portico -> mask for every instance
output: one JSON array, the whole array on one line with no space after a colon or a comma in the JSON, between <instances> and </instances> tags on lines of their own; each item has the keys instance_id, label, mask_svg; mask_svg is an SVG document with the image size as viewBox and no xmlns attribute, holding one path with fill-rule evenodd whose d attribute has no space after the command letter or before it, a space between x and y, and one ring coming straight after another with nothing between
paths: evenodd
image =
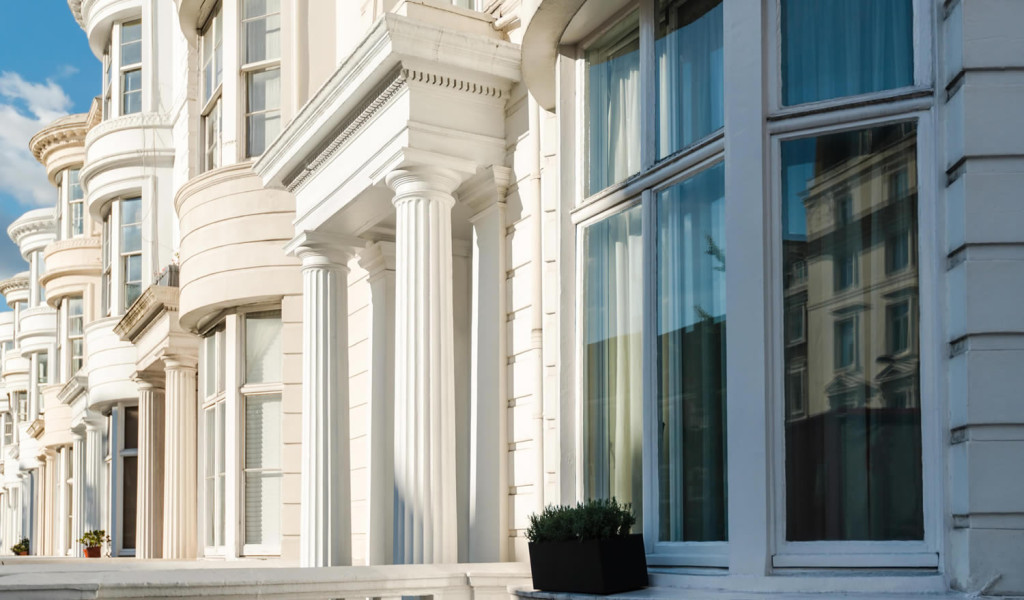
<instances>
[{"instance_id":1,"label":"portico","mask_svg":"<svg viewBox=\"0 0 1024 600\"><path fill-rule=\"evenodd\" d=\"M501 499L470 496L469 489L501 491L505 459L501 380L504 252L502 208L508 174L505 163L504 112L509 89L519 76L517 49L467 15L458 31L437 27L412 15L387 14L254 167L267 185L290 190L296 197L296 235L287 250L304 261L302 565L315 566L350 564L352 488L365 488L370 512L367 557L371 562L448 563L469 560L500 560L503 554ZM355 480L349 461L349 379L348 284L351 270L366 271L372 320L369 327L370 359L368 478ZM393 498L385 497L393 479Z\"/></svg>"}]
</instances>

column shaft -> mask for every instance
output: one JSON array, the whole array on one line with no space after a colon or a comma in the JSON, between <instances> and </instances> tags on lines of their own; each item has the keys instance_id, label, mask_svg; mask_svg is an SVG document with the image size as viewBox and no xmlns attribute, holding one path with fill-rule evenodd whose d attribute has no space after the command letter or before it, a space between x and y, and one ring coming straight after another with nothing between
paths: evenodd
<instances>
[{"instance_id":1,"label":"column shaft","mask_svg":"<svg viewBox=\"0 0 1024 600\"><path fill-rule=\"evenodd\" d=\"M164 417L164 406L163 391L145 382L139 382L138 506L136 522L136 557L141 558L158 558L162 556L163 529Z\"/></svg>"},{"instance_id":2,"label":"column shaft","mask_svg":"<svg viewBox=\"0 0 1024 600\"><path fill-rule=\"evenodd\" d=\"M194 363L165 359L165 401L163 540L163 558L174 559L191 559L196 557L197 531L196 497L197 491L196 470L197 386L196 367Z\"/></svg>"},{"instance_id":3,"label":"column shaft","mask_svg":"<svg viewBox=\"0 0 1024 600\"><path fill-rule=\"evenodd\" d=\"M301 534L300 559L302 566L334 566L351 564L351 515L348 383L347 282L348 268L340 261L332 262L321 254L301 253L303 261L303 293L302 490L300 518Z\"/></svg>"},{"instance_id":4,"label":"column shaft","mask_svg":"<svg viewBox=\"0 0 1024 600\"><path fill-rule=\"evenodd\" d=\"M84 494L83 503L83 529L88 531L102 528L103 474L103 450L102 446L103 430L101 423L87 422L85 438L85 471L82 485Z\"/></svg>"},{"instance_id":5,"label":"column shaft","mask_svg":"<svg viewBox=\"0 0 1024 600\"><path fill-rule=\"evenodd\" d=\"M456 479L453 294L451 215L454 199L451 194L458 182L455 176L438 169L416 169L392 172L387 183L396 191L396 278L395 397L396 561L406 563L453 563L458 561L458 532L456 502Z\"/></svg>"},{"instance_id":6,"label":"column shaft","mask_svg":"<svg viewBox=\"0 0 1024 600\"><path fill-rule=\"evenodd\" d=\"M74 542L84 533L85 495L85 477L84 472L86 443L80 433L75 435L72 448L73 459L72 470L73 490L72 505L72 526L71 530L72 540L72 556L80 556L81 545Z\"/></svg>"}]
</instances>

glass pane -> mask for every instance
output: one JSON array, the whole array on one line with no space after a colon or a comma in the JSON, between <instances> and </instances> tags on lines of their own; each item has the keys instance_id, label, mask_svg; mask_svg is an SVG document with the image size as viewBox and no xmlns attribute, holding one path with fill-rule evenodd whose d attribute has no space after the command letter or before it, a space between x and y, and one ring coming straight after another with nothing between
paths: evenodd
<instances>
[{"instance_id":1,"label":"glass pane","mask_svg":"<svg viewBox=\"0 0 1024 600\"><path fill-rule=\"evenodd\" d=\"M278 68L247 74L248 86L247 84L248 96L247 112L251 113L268 110L277 110L280 105L280 72Z\"/></svg>"},{"instance_id":2,"label":"glass pane","mask_svg":"<svg viewBox=\"0 0 1024 600\"><path fill-rule=\"evenodd\" d=\"M83 202L79 201L70 205L71 213L71 234L74 236L81 236L84 232Z\"/></svg>"},{"instance_id":3,"label":"glass pane","mask_svg":"<svg viewBox=\"0 0 1024 600\"><path fill-rule=\"evenodd\" d=\"M658 157L662 158L699 140L723 126L723 10L720 2L713 4L688 0L661 0L658 13L655 48L657 87L656 108L658 116L657 141Z\"/></svg>"},{"instance_id":4,"label":"glass pane","mask_svg":"<svg viewBox=\"0 0 1024 600\"><path fill-rule=\"evenodd\" d=\"M141 56L142 46L141 42L133 42L131 43L124 43L121 47L122 52L121 57L121 67L138 64L142 62Z\"/></svg>"},{"instance_id":5,"label":"glass pane","mask_svg":"<svg viewBox=\"0 0 1024 600\"><path fill-rule=\"evenodd\" d=\"M141 225L129 225L123 227L122 230L121 250L123 253L140 251L142 246L141 239Z\"/></svg>"},{"instance_id":6,"label":"glass pane","mask_svg":"<svg viewBox=\"0 0 1024 600\"><path fill-rule=\"evenodd\" d=\"M125 257L126 264L125 273L126 282L130 283L141 282L141 255L136 254Z\"/></svg>"},{"instance_id":7,"label":"glass pane","mask_svg":"<svg viewBox=\"0 0 1024 600\"><path fill-rule=\"evenodd\" d=\"M246 357L245 376L245 383L256 383L279 382L282 378L281 323L279 314L270 315L251 315L246 317L246 344L245 353Z\"/></svg>"},{"instance_id":8,"label":"glass pane","mask_svg":"<svg viewBox=\"0 0 1024 600\"><path fill-rule=\"evenodd\" d=\"M75 169L69 170L69 182L70 200L81 200L83 197L83 192L79 177L79 170Z\"/></svg>"},{"instance_id":9,"label":"glass pane","mask_svg":"<svg viewBox=\"0 0 1024 600\"><path fill-rule=\"evenodd\" d=\"M125 549L134 549L136 545L137 486L137 457L123 457L123 483L122 534L121 546Z\"/></svg>"},{"instance_id":10,"label":"glass pane","mask_svg":"<svg viewBox=\"0 0 1024 600\"><path fill-rule=\"evenodd\" d=\"M125 115L141 112L141 70L132 70L124 73L122 77L122 114Z\"/></svg>"},{"instance_id":11,"label":"glass pane","mask_svg":"<svg viewBox=\"0 0 1024 600\"><path fill-rule=\"evenodd\" d=\"M122 44L139 41L141 40L141 22L139 21L128 23L123 23L121 31L121 40Z\"/></svg>"},{"instance_id":12,"label":"glass pane","mask_svg":"<svg viewBox=\"0 0 1024 600\"><path fill-rule=\"evenodd\" d=\"M280 132L280 118L277 112L271 113L261 113L250 116L247 120L247 156L252 157L261 155L265 150L267 146Z\"/></svg>"},{"instance_id":13,"label":"glass pane","mask_svg":"<svg viewBox=\"0 0 1024 600\"><path fill-rule=\"evenodd\" d=\"M583 235L584 296L583 301L583 383L584 495L589 498L616 498L622 502L632 503L638 518L636 531L642 527L642 260L641 209L639 205L585 228Z\"/></svg>"},{"instance_id":14,"label":"glass pane","mask_svg":"<svg viewBox=\"0 0 1024 600\"><path fill-rule=\"evenodd\" d=\"M245 46L245 63L253 63L265 60L280 58L281 30L281 17L277 14L249 21L244 24Z\"/></svg>"},{"instance_id":15,"label":"glass pane","mask_svg":"<svg viewBox=\"0 0 1024 600\"><path fill-rule=\"evenodd\" d=\"M591 194L640 171L640 67L639 14L634 13L602 36L586 53L586 91L588 163L587 194Z\"/></svg>"},{"instance_id":16,"label":"glass pane","mask_svg":"<svg viewBox=\"0 0 1024 600\"><path fill-rule=\"evenodd\" d=\"M867 93L913 85L913 21L912 0L782 0L781 9L783 104L790 105Z\"/></svg>"},{"instance_id":17,"label":"glass pane","mask_svg":"<svg viewBox=\"0 0 1024 600\"><path fill-rule=\"evenodd\" d=\"M727 539L725 400L726 396L726 309L724 205L724 165L718 165L657 194L657 380L658 406L660 541L718 541Z\"/></svg>"},{"instance_id":18,"label":"glass pane","mask_svg":"<svg viewBox=\"0 0 1024 600\"><path fill-rule=\"evenodd\" d=\"M786 491L788 540L920 540L923 536L919 364L919 347L912 321L916 312L918 281L914 264L895 275L885 269L886 238L897 227L911 236L910 247L916 246L916 132L911 122L782 143L783 236L783 274L802 272L804 277L788 275L783 282L785 306L801 308L784 313L784 331L796 315L807 315L803 341L785 346L785 373L795 374L786 387ZM909 175L904 194L886 194L888 174L901 170ZM852 260L858 276L837 291L835 271L847 270ZM897 303L908 307L907 311L886 308Z\"/></svg>"},{"instance_id":19,"label":"glass pane","mask_svg":"<svg viewBox=\"0 0 1024 600\"><path fill-rule=\"evenodd\" d=\"M205 338L204 345L204 364L203 375L205 383L205 397L211 397L216 391L216 366L217 362L216 347L216 333L211 333Z\"/></svg>"},{"instance_id":20,"label":"glass pane","mask_svg":"<svg viewBox=\"0 0 1024 600\"><path fill-rule=\"evenodd\" d=\"M129 407L124 409L124 449L133 449L138 448L139 412L137 407Z\"/></svg>"},{"instance_id":21,"label":"glass pane","mask_svg":"<svg viewBox=\"0 0 1024 600\"><path fill-rule=\"evenodd\" d=\"M281 437L281 420L280 395L247 396L245 404L245 469L280 469Z\"/></svg>"},{"instance_id":22,"label":"glass pane","mask_svg":"<svg viewBox=\"0 0 1024 600\"><path fill-rule=\"evenodd\" d=\"M246 472L245 477L245 544L263 544L274 546L280 544L280 522L282 477L280 473Z\"/></svg>"}]
</instances>

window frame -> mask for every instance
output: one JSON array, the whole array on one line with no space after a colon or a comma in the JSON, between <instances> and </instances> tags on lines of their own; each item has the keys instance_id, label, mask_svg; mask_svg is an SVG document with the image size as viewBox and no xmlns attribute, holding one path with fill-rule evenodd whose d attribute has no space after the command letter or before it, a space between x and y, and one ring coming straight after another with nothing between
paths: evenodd
<instances>
[{"instance_id":1,"label":"window frame","mask_svg":"<svg viewBox=\"0 0 1024 600\"><path fill-rule=\"evenodd\" d=\"M562 46L555 68L559 91L556 110L560 141L559 168L563 176L558 190L569 212L576 239L561 244L562 276L576 279L559 305L566 315L561 353L568 371L563 381L570 391L559 412L563 439L573 439L573 448L563 450L562 465L575 465L562 474L561 487L582 500L582 309L582 239L580 228L642 199L646 187L659 180L670 162L718 155L716 144L729 142L725 202L752 195L764 202L764 211L747 211L736 205L726 209L730 253L766 259L731 269L728 287L729 309L750 307L752 314L739 320L743 325L764 325L765 336L741 351L735 343L728 345L729 537L733 544L725 561L730 570L766 578L787 573L853 575L858 568L878 569L899 578L892 568L918 568L942 577L942 477L944 462L941 416L928 407L942 402L943 363L938 348L945 347L938 282L945 267L945 251L936 233L941 222L934 206L926 206L919 199L940 193L935 150L935 106L940 102L932 71L935 60L932 26L935 9L927 0L913 0L914 86L782 108L778 0L762 0L759 13L725 2L725 30L745 33L742 39L726 38L725 70L735 75L725 83L725 116L733 125L685 150L689 157L672 156L654 165L643 159L639 173L594 194L586 195L585 95L583 47L632 10L653 6L640 2L619 2L612 18ZM785 537L785 485L784 470L785 392L780 191L780 140L910 120L917 121L918 223L911 240L911 260L917 260L920 290L916 318L921 365L920 378L924 540L920 542L878 542L876 547L826 546L797 548L778 542ZM651 570L702 585L687 575L727 572L661 568L647 556ZM729 180L729 169L750 169L751 181ZM733 326L729 338L734 343L741 336ZM642 127L652 126L651 116L647 110ZM645 483L658 475L646 468ZM644 534L649 547L653 538L645 526Z\"/></svg>"},{"instance_id":2,"label":"window frame","mask_svg":"<svg viewBox=\"0 0 1024 600\"><path fill-rule=\"evenodd\" d=\"M860 103L861 96L828 101L834 106L827 119L798 116L768 123L770 154L766 162L771 180L770 252L772 259L769 279L770 342L765 354L769 359L769 414L775 434L771 449L772 487L772 526L773 538L771 564L774 569L813 568L915 568L940 569L941 503L941 444L937 411L933 408L940 398L935 374L944 373L937 349L942 329L936 309L937 301L928 294L918 294L922 326L919 330L921 352L920 377L922 484L924 539L917 541L786 541L785 417L789 416L785 404L784 342L781 146L782 142L915 121L918 198L938 194L933 171L936 158L933 148L934 122L930 109L932 97L923 98L893 98L891 102L864 107ZM914 237L920 247L910 250L916 255L937 257L928 264L919 260L918 283L920 289L935 289L940 258L945 256L937 237L924 235L938 226L934 208L918 201L918 231ZM855 314L836 318L855 318L855 330L860 327ZM837 370L857 369L859 362L855 357L854 366Z\"/></svg>"},{"instance_id":3,"label":"window frame","mask_svg":"<svg viewBox=\"0 0 1024 600\"><path fill-rule=\"evenodd\" d=\"M198 463L202 468L200 477L202 501L200 503L202 518L200 524L201 542L205 556L226 556L228 552L228 515L219 514L219 508L222 504L227 507L226 498L220 499L217 493L217 481L220 476L218 469L218 457L224 466L224 484L221 493L228 497L227 474L228 464L225 456L216 456L221 452L227 455L227 388L225 382L227 371L227 326L223 320L211 328L202 337L200 365L205 366L209 357L209 346L208 339L213 339L212 346L215 353L214 361L216 366L215 378L212 395L207 393L207 384L210 373L203 367L199 390L200 394L201 457ZM207 474L207 463L210 451L214 452L212 481L214 486L213 500L214 512L212 519L213 527L223 527L224 532L220 544L216 544L216 533L213 544L208 543L211 534L209 508L207 504L207 486L212 477ZM214 448L209 447L207 436L206 421L208 411L213 411L216 430L213 437ZM223 435L225 439L220 439L217 435Z\"/></svg>"},{"instance_id":4,"label":"window frame","mask_svg":"<svg viewBox=\"0 0 1024 600\"><path fill-rule=\"evenodd\" d=\"M575 258L571 259L575 275L575 295L578 300L584 298L583 233L587 227L637 205L641 206L643 262L643 336L642 340L643 436L642 445L643 531L649 567L724 568L729 564L729 541L698 542L694 541L672 542L659 540L659 485L658 442L657 352L656 325L656 253L657 238L655 233L658 194L725 162L725 131L723 126L680 150L658 159L656 144L657 119L653 110L641 110L640 138L641 156L639 172L587 195L588 168L586 106L586 50L606 32L639 10L641 54L640 73L640 101L642 107L653 106L657 83L654 64L647 55L653 46L656 0L643 0L624 5L580 42L572 56L572 81L562 81L573 89L572 122L580 143L578 152L571 152L575 177L571 219L574 229ZM575 332L573 349L576 365L574 376L575 403L572 418L577 427L575 442L576 465L574 471L576 500L585 499L584 402L584 312L581 306L574 314Z\"/></svg>"},{"instance_id":5,"label":"window frame","mask_svg":"<svg viewBox=\"0 0 1024 600\"><path fill-rule=\"evenodd\" d=\"M141 17L120 22L115 27L117 34L117 80L119 85L118 92L118 116L123 116L145 112L143 104L143 84L145 37ZM135 43L135 41L123 42L123 27L138 25L140 30L140 38L138 42L140 46L139 62L124 63L124 50L125 44ZM128 90L126 83L128 74L139 72L139 90ZM129 94L138 94L139 110L130 112L126 110L126 104Z\"/></svg>"},{"instance_id":6,"label":"window frame","mask_svg":"<svg viewBox=\"0 0 1024 600\"><path fill-rule=\"evenodd\" d=\"M117 200L118 240L116 252L118 267L120 294L119 299L121 314L127 311L146 289L144 261L145 244L144 237L145 209L141 195L121 198ZM126 251L124 240L126 227L138 226L140 233L139 250ZM129 223L124 220L124 202L138 202L138 220ZM138 256L140 273L138 282L128 280L130 258ZM128 286L137 283L139 287L138 296L128 303Z\"/></svg>"},{"instance_id":7,"label":"window frame","mask_svg":"<svg viewBox=\"0 0 1024 600\"><path fill-rule=\"evenodd\" d=\"M200 125L199 129L200 149L200 173L218 168L224 164L223 155L223 100L224 90L223 77L225 69L224 36L224 13L222 3L218 2L211 11L205 22L199 30L200 91ZM213 49L210 57L216 82L211 91L206 89L206 60L207 44L213 39ZM215 139L211 140L208 128L212 121L216 131ZM218 50L221 69L220 78L215 77L218 58Z\"/></svg>"},{"instance_id":8,"label":"window frame","mask_svg":"<svg viewBox=\"0 0 1024 600\"><path fill-rule=\"evenodd\" d=\"M262 153L256 154L250 153L251 136L249 122L251 116L258 114L278 113L279 120L283 118L281 97L277 108L258 111L249 111L249 98L250 78L260 73L278 70L279 87L283 83L282 60L281 56L246 63L246 23L278 15L281 20L280 34L282 55L286 43L284 13L279 3L277 12L269 12L257 17L245 17L245 0L240 0L238 8L238 74L239 79L238 88L239 92L238 105L242 123L239 150L241 159L258 158ZM264 150L272 143L273 139L265 139Z\"/></svg>"}]
</instances>

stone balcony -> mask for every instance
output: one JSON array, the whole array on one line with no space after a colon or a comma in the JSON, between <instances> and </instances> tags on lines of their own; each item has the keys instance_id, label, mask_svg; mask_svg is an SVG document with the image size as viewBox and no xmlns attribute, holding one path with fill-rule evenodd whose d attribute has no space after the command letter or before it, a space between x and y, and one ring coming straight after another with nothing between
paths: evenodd
<instances>
[{"instance_id":1,"label":"stone balcony","mask_svg":"<svg viewBox=\"0 0 1024 600\"><path fill-rule=\"evenodd\" d=\"M51 242L44 251L46 271L40 278L40 283L45 287L47 302L52 306L56 306L59 301L68 295L83 295L89 287L95 285L101 271L101 239L97 237L78 237Z\"/></svg>"},{"instance_id":2,"label":"stone balcony","mask_svg":"<svg viewBox=\"0 0 1024 600\"><path fill-rule=\"evenodd\" d=\"M285 255L283 248L293 235L294 197L288 192L265 189L248 161L208 172L192 179L180 189L175 200L175 207L180 220L181 243L180 298L180 321L183 328L193 330L205 319L225 308L249 303L277 301L285 295L302 293L299 260Z\"/></svg>"},{"instance_id":3,"label":"stone balcony","mask_svg":"<svg viewBox=\"0 0 1024 600\"><path fill-rule=\"evenodd\" d=\"M22 354L26 355L45 351L56 342L57 326L57 319L56 310L49 306L44 305L22 310L20 317L20 327L16 338L22 350Z\"/></svg>"},{"instance_id":4,"label":"stone balcony","mask_svg":"<svg viewBox=\"0 0 1024 600\"><path fill-rule=\"evenodd\" d=\"M88 376L89 407L100 413L111 404L118 401L138 397L137 385L130 378L135 369L136 357L136 348L130 343L121 341L114 329L121 317L107 317L90 322L85 328L85 343L88 353L86 359L86 369Z\"/></svg>"}]
</instances>

